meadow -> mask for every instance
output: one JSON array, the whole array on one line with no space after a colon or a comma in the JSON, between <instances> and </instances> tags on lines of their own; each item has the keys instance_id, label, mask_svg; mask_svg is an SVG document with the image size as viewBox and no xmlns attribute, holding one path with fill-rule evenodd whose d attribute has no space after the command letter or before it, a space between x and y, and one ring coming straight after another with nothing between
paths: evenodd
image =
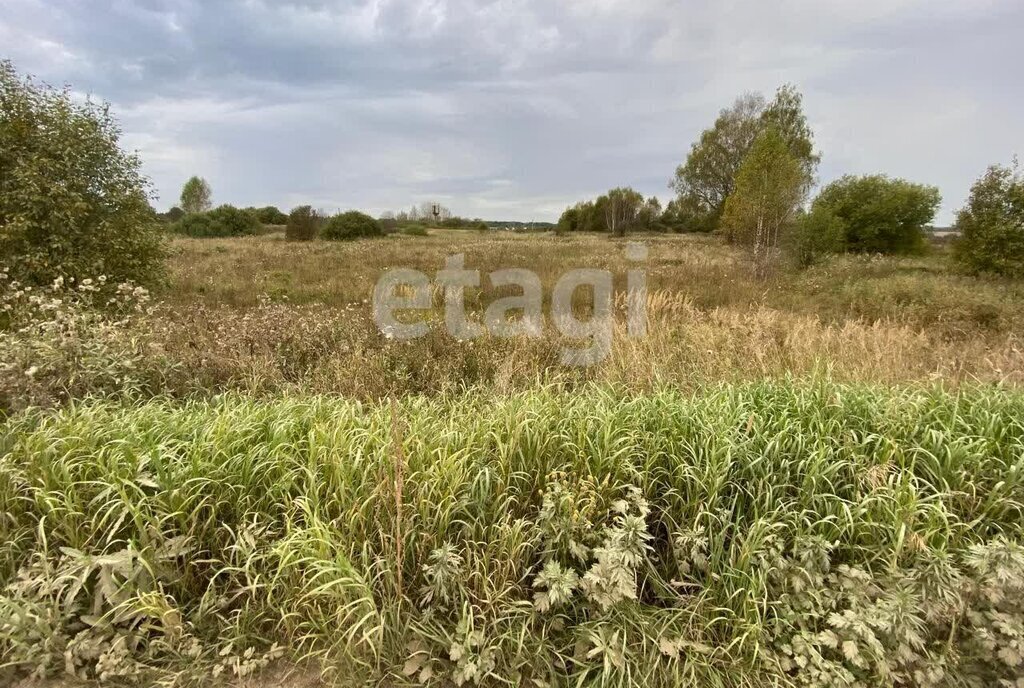
<instances>
[{"instance_id":1,"label":"meadow","mask_svg":"<svg viewBox=\"0 0 1024 688\"><path fill-rule=\"evenodd\" d=\"M649 336L631 339L618 311L611 357L590 368L566 368L557 359L565 338L548 325L541 338L453 340L433 311L428 336L403 343L382 336L371 319L369 295L382 270L401 265L436 274L449 254L463 253L469 269L528 267L540 276L545 295L571 266L610 269L620 290L628 268L623 241L603 237L432 230L430 235L336 242L287 242L278 234L229 239L173 239L168 284L109 323L62 315L60 346L27 343L10 349L20 368L0 380L7 417L0 429L0 580L10 585L0 598L0 677L67 676L113 684L395 685L670 686L1020 686L1024 670L1024 358L1024 282L957 275L941 248L921 257L838 256L802 272L785 269L755 281L744 252L706 235L637 235L647 246ZM473 315L502 292L486 285L465 295Z\"/></svg>"},{"instance_id":2,"label":"meadow","mask_svg":"<svg viewBox=\"0 0 1024 688\"><path fill-rule=\"evenodd\" d=\"M503 290L490 287L485 275L501 267L527 267L539 275L545 296L566 269L588 266L612 272L617 290L625 288L625 242L598 235L560 236L434 230L430 237L392 237L384 241L288 243L275 236L225 240L176 240L160 342L188 372L182 379L220 388L313 391L373 400L406 393L438 393L483 386L500 391L527 390L539 381L567 385L596 380L644 390L661 381L691 390L721 380L739 381L821 373L840 381L958 383L962 380L1019 384L1024 366L1020 338L1024 328L1024 285L1014 280L965 277L952 272L942 251L923 258L841 256L804 272L781 270L766 282L753 279L745 252L706 235L646 235L649 335L641 341L627 338L620 318L613 340L613 356L587 370L569 370L558 364L558 351L567 344L549 322L543 338L510 340L492 337L456 342L438 323L442 294L435 294L437 332L410 342L388 342L373 324L368 300L377 277L389 266L411 267L433 277L449 254L464 253L466 266L484 274L482 288L466 290L466 306L475 317Z\"/></svg>"}]
</instances>

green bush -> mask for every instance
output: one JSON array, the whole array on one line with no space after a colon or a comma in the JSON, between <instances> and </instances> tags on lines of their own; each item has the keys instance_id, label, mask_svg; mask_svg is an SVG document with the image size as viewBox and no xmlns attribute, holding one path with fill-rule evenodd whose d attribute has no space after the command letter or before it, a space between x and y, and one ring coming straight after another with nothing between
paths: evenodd
<instances>
[{"instance_id":1,"label":"green bush","mask_svg":"<svg viewBox=\"0 0 1024 688\"><path fill-rule=\"evenodd\" d=\"M857 176L847 175L825 187L814 201L813 208L830 211L843 222L845 231L844 242L848 251L868 253L913 253L922 251L926 247L924 228L931 222L942 198L937 188L913 183L902 179L893 179L883 175Z\"/></svg>"},{"instance_id":2,"label":"green bush","mask_svg":"<svg viewBox=\"0 0 1024 688\"><path fill-rule=\"evenodd\" d=\"M184 218L186 214L179 206L174 206L164 213L157 213L157 220L164 224L173 224Z\"/></svg>"},{"instance_id":3,"label":"green bush","mask_svg":"<svg viewBox=\"0 0 1024 688\"><path fill-rule=\"evenodd\" d=\"M367 214L357 211L349 211L332 217L328 220L321 233L323 238L330 240L348 240L363 237L381 236L383 232L379 222Z\"/></svg>"},{"instance_id":4,"label":"green bush","mask_svg":"<svg viewBox=\"0 0 1024 688\"><path fill-rule=\"evenodd\" d=\"M142 173L140 158L119 148L119 128L105 105L74 99L69 89L57 90L19 77L10 62L0 60L0 255L12 278L28 284L47 285L59 276L81 279L103 275L113 282L132 281L145 285L159 281L163 277L165 252L157 222L148 202L149 184Z\"/></svg>"},{"instance_id":5,"label":"green bush","mask_svg":"<svg viewBox=\"0 0 1024 688\"><path fill-rule=\"evenodd\" d=\"M233 237L259 234L262 228L261 223L250 213L230 205L225 204L205 213L198 213L186 215L174 225L174 230L179 233L194 237Z\"/></svg>"},{"instance_id":6,"label":"green bush","mask_svg":"<svg viewBox=\"0 0 1024 688\"><path fill-rule=\"evenodd\" d=\"M404 224L399 227L399 231L404 235L417 236L428 236L428 229L423 224L417 223L410 223L408 224Z\"/></svg>"},{"instance_id":7,"label":"green bush","mask_svg":"<svg viewBox=\"0 0 1024 688\"><path fill-rule=\"evenodd\" d=\"M956 226L961 235L954 245L954 256L961 265L971 272L986 272L1015 277L1024 277L1024 178L1015 167L992 166L973 186L966 206L958 213Z\"/></svg>"},{"instance_id":8,"label":"green bush","mask_svg":"<svg viewBox=\"0 0 1024 688\"><path fill-rule=\"evenodd\" d=\"M266 225L286 225L290 217L274 206L266 206L261 208L247 208L246 210L255 216L260 223Z\"/></svg>"},{"instance_id":9,"label":"green bush","mask_svg":"<svg viewBox=\"0 0 1024 688\"><path fill-rule=\"evenodd\" d=\"M287 218L285 234L287 239L293 241L310 241L316 238L320 230L323 220L322 216L308 204L294 208Z\"/></svg>"},{"instance_id":10,"label":"green bush","mask_svg":"<svg viewBox=\"0 0 1024 688\"><path fill-rule=\"evenodd\" d=\"M828 255L843 252L844 246L845 228L842 221L828 207L820 206L799 215L791 230L787 233L786 248L794 263L800 268L809 267Z\"/></svg>"}]
</instances>

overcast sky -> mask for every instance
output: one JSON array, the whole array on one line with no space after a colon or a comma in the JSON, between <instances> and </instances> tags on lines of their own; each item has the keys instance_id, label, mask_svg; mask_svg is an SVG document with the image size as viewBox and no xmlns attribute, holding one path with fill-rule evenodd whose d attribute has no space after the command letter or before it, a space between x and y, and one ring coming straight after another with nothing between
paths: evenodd
<instances>
[{"instance_id":1,"label":"overcast sky","mask_svg":"<svg viewBox=\"0 0 1024 688\"><path fill-rule=\"evenodd\" d=\"M823 183L843 174L883 172L939 186L944 197L939 223L948 223L984 167L1024 152L1024 3L1019 0L781 0L489 0L356 0L351 2L4 0L0 18L0 56L11 58L19 70L111 102L125 130L124 144L139 151L164 209L175 203L183 181L194 173L208 178L218 204L295 206L306 202L328 210L358 208L376 213L436 199L458 214L492 219L555 220L565 206L621 184L669 200L668 181L698 135L740 92L756 90L769 95L784 81L799 86L823 161L818 174Z\"/></svg>"}]
</instances>

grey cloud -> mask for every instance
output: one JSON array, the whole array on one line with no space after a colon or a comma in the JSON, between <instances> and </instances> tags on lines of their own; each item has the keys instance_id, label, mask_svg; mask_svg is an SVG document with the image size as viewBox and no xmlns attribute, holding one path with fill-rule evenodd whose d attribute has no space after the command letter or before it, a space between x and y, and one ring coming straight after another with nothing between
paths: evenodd
<instances>
[{"instance_id":1,"label":"grey cloud","mask_svg":"<svg viewBox=\"0 0 1024 688\"><path fill-rule=\"evenodd\" d=\"M623 183L667 200L666 182L696 136L735 95L751 89L769 93L785 80L800 86L823 153L822 182L846 172L884 171L940 185L946 199L940 221L949 221L971 182L989 163L1006 160L1024 144L1019 126L1024 106L1016 71L1017 33L1024 22L1024 7L1011 0L865 0L854 5L803 0L676 3L671 0L377 0L326 2L159 0L86 3L69 0L7 0L0 21L0 49L22 69L110 100L124 123L127 144L138 147L167 207L185 178L195 172L211 179L217 200L242 204L315 202L328 207L397 208L436 196L464 215L553 220L563 205Z\"/></svg>"}]
</instances>

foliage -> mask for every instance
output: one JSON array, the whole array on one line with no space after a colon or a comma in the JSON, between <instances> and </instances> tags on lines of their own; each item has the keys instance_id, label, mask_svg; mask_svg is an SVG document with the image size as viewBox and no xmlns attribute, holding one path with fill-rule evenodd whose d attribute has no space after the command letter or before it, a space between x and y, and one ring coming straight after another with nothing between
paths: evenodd
<instances>
[{"instance_id":1,"label":"foliage","mask_svg":"<svg viewBox=\"0 0 1024 688\"><path fill-rule=\"evenodd\" d=\"M699 203L693 196L687 195L672 199L667 203L660 219L660 223L664 230L681 233L710 233L715 229L717 218L702 210Z\"/></svg>"},{"instance_id":2,"label":"foliage","mask_svg":"<svg viewBox=\"0 0 1024 688\"><path fill-rule=\"evenodd\" d=\"M288 216L285 234L286 238L291 241L311 241L317 237L323 222L323 216L309 205L303 205L292 209Z\"/></svg>"},{"instance_id":3,"label":"foliage","mask_svg":"<svg viewBox=\"0 0 1024 688\"><path fill-rule=\"evenodd\" d=\"M792 156L785 140L777 129L769 127L759 135L737 175L735 189L727 200L721 222L723 231L728 233L736 242L748 246L752 250L756 275L766 277L770 265L775 259L783 234L789 230L793 218L803 198L804 180L800 162Z\"/></svg>"},{"instance_id":4,"label":"foliage","mask_svg":"<svg viewBox=\"0 0 1024 688\"><path fill-rule=\"evenodd\" d=\"M565 209L557 222L555 232L561 234L579 231L584 231L581 222L582 210L579 203L575 206L572 206Z\"/></svg>"},{"instance_id":5,"label":"foliage","mask_svg":"<svg viewBox=\"0 0 1024 688\"><path fill-rule=\"evenodd\" d=\"M59 91L28 79L20 79L10 62L0 60L0 255L12 278L33 286L47 285L59 276L81 279L104 273L113 281L132 281L148 285L159 281L163 274L164 249L147 197L150 190L138 157L119 148L120 130L107 105L76 101L67 87Z\"/></svg>"},{"instance_id":6,"label":"foliage","mask_svg":"<svg viewBox=\"0 0 1024 688\"><path fill-rule=\"evenodd\" d=\"M785 239L785 247L798 268L806 268L821 261L826 256L842 252L844 247L845 228L842 221L826 207L820 206L814 208L809 212L800 213L789 234Z\"/></svg>"},{"instance_id":7,"label":"foliage","mask_svg":"<svg viewBox=\"0 0 1024 688\"><path fill-rule=\"evenodd\" d=\"M698 141L693 144L684 164L678 167L671 185L680 199L686 199L687 203L700 218L700 223L715 228L727 200L735 188L735 178L750 149L761 130L760 116L765 106L763 95L755 93L741 95L730 107L720 112L712 127L703 131Z\"/></svg>"},{"instance_id":8,"label":"foliage","mask_svg":"<svg viewBox=\"0 0 1024 688\"><path fill-rule=\"evenodd\" d=\"M791 155L801 166L804 191L810 190L820 157L813 149L813 136L803 111L802 95L789 83L778 89L772 101L768 104L760 93L748 93L738 98L731 107L721 111L713 126L702 133L700 139L693 144L684 164L679 166L670 185L676 192L679 205L675 211L686 219L678 224L694 228L688 231L710 231L717 228L728 198L736 188L738 173L760 134L773 127L784 141Z\"/></svg>"},{"instance_id":9,"label":"foliage","mask_svg":"<svg viewBox=\"0 0 1024 688\"><path fill-rule=\"evenodd\" d=\"M803 95L791 84L785 84L778 89L773 99L760 115L762 131L769 128L775 129L785 142L792 157L798 161L801 168L805 193L809 191L814 182L816 170L821 156L815 152L813 144L813 135L803 110Z\"/></svg>"},{"instance_id":10,"label":"foliage","mask_svg":"<svg viewBox=\"0 0 1024 688\"><path fill-rule=\"evenodd\" d=\"M622 236L636 228L640 211L644 201L643 195L633 189L620 187L609 191L598 202L604 210L605 228L614 236Z\"/></svg>"},{"instance_id":11,"label":"foliage","mask_svg":"<svg viewBox=\"0 0 1024 688\"><path fill-rule=\"evenodd\" d=\"M173 227L176 232L193 237L238 237L258 234L263 227L254 215L244 210L225 204L207 212L187 214L177 223Z\"/></svg>"},{"instance_id":12,"label":"foliage","mask_svg":"<svg viewBox=\"0 0 1024 688\"><path fill-rule=\"evenodd\" d=\"M941 201L938 188L913 183L902 179L893 179L883 175L854 176L848 175L827 185L814 201L814 208L829 211L842 221L845 229L845 245L849 251L871 253L919 253L924 247L924 227L931 222Z\"/></svg>"},{"instance_id":13,"label":"foliage","mask_svg":"<svg viewBox=\"0 0 1024 688\"><path fill-rule=\"evenodd\" d=\"M975 273L983 272L1018 277L1024 276L1024 177L1015 166L1011 168L996 165L991 167L973 186L965 208L959 211L956 225L961 234L955 245L955 256L960 265Z\"/></svg>"},{"instance_id":14,"label":"foliage","mask_svg":"<svg viewBox=\"0 0 1024 688\"><path fill-rule=\"evenodd\" d=\"M284 213L275 206L266 206L261 208L247 208L246 210L254 215L259 222L264 225L286 225L288 221L289 216Z\"/></svg>"},{"instance_id":15,"label":"foliage","mask_svg":"<svg viewBox=\"0 0 1024 688\"><path fill-rule=\"evenodd\" d=\"M233 394L203 403L81 404L55 414L22 414L1 425L0 520L0 651L20 674L98 676L146 685L174 676L254 671L275 657L311 657L367 683L551 685L902 686L1013 685L1022 676L1024 491L1019 450L1024 440L1024 396L992 387L902 390L839 385L821 381L712 386L696 396L662 389L624 399L617 388L584 387L568 393L544 388L506 397L480 393L365 406L336 397L292 396L262 402Z\"/></svg>"},{"instance_id":16,"label":"foliage","mask_svg":"<svg viewBox=\"0 0 1024 688\"><path fill-rule=\"evenodd\" d=\"M581 232L609 232L616 236L622 236L630 231L653 228L653 205L634 189L626 187L619 187L611 190L592 201L581 202L565 210L556 225L556 233Z\"/></svg>"},{"instance_id":17,"label":"foliage","mask_svg":"<svg viewBox=\"0 0 1024 688\"><path fill-rule=\"evenodd\" d=\"M141 387L146 379L147 344L142 335L144 322L149 315L148 292L143 288L127 283L114 286L103 276L78 282L58 278L48 288L34 288L12 280L6 272L0 273L0 415L32 405L46 406L88 394L119 393Z\"/></svg>"},{"instance_id":18,"label":"foliage","mask_svg":"<svg viewBox=\"0 0 1024 688\"><path fill-rule=\"evenodd\" d=\"M325 239L332 240L347 240L365 237L381 236L383 232L379 222L367 214L354 210L336 215L328 219L320 235Z\"/></svg>"},{"instance_id":19,"label":"foliage","mask_svg":"<svg viewBox=\"0 0 1024 688\"><path fill-rule=\"evenodd\" d=\"M203 178L196 176L192 176L183 186L180 197L180 206L186 214L193 214L206 212L210 210L212 206L212 191L208 182Z\"/></svg>"},{"instance_id":20,"label":"foliage","mask_svg":"<svg viewBox=\"0 0 1024 688\"><path fill-rule=\"evenodd\" d=\"M174 206L164 213L158 213L157 217L160 222L166 224L172 224L177 222L182 219L185 215L184 211L179 206Z\"/></svg>"}]
</instances>

